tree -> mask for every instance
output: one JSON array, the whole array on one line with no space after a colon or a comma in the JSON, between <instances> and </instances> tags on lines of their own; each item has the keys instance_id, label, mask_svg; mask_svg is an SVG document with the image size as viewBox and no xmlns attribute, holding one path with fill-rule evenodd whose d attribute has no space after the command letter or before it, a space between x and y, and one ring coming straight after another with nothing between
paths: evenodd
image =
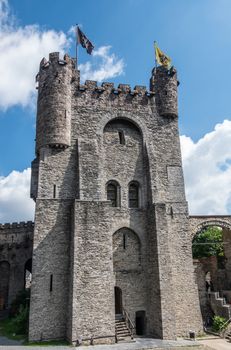
<instances>
[{"instance_id":1,"label":"tree","mask_svg":"<svg viewBox=\"0 0 231 350\"><path fill-rule=\"evenodd\" d=\"M224 257L223 240L222 233L222 229L218 227L214 226L210 227L208 227L204 229L199 233L196 235L193 241L192 246L193 258L200 258L212 256L216 256L218 258Z\"/></svg>"}]
</instances>

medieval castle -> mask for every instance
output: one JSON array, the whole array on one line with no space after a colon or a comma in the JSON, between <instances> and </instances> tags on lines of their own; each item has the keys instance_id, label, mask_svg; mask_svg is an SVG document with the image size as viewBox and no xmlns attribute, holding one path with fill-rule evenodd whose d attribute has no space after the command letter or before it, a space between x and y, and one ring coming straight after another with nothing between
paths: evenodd
<instances>
[{"instance_id":1,"label":"medieval castle","mask_svg":"<svg viewBox=\"0 0 231 350\"><path fill-rule=\"evenodd\" d=\"M171 339L188 334L191 329L198 333L203 329L197 282L195 278L191 247L193 237L202 226L217 225L231 229L231 217L189 217L184 185L178 126L177 90L178 84L176 68L154 67L151 77L149 90L140 85L131 90L130 85L120 84L117 89L112 83L104 83L99 87L95 81L86 81L84 85L80 85L80 72L75 69L74 61L66 55L62 58L56 53L51 53L48 60L42 59L37 77L38 87L38 103L36 133L36 158L32 163L31 196L36 202L35 223L6 224L0 226L0 301L3 309L8 307L18 291L24 287L25 268L32 273L29 331L29 340L35 341L64 338L73 343L114 343L120 336L136 334L165 339ZM225 254L230 266L227 273L231 281L231 249Z\"/></svg>"}]
</instances>

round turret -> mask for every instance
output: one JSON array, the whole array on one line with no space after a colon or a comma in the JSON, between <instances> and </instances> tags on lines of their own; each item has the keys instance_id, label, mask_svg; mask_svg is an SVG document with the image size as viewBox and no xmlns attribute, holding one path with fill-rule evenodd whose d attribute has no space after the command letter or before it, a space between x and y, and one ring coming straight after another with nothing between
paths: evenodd
<instances>
[{"instance_id":1,"label":"round turret","mask_svg":"<svg viewBox=\"0 0 231 350\"><path fill-rule=\"evenodd\" d=\"M153 69L152 73L152 77L150 83L150 90L155 92L155 99L158 112L162 116L169 116L176 117L178 116L177 89L178 84L177 77L177 70L173 67L169 70L161 66Z\"/></svg>"},{"instance_id":2,"label":"round turret","mask_svg":"<svg viewBox=\"0 0 231 350\"><path fill-rule=\"evenodd\" d=\"M40 148L46 146L64 148L70 146L71 136L71 83L74 72L74 62L66 54L62 60L60 60L58 51L49 55L49 62L44 57L40 64L40 69L36 79L38 83L38 98L37 115L36 138L36 152L39 153Z\"/></svg>"}]
</instances>

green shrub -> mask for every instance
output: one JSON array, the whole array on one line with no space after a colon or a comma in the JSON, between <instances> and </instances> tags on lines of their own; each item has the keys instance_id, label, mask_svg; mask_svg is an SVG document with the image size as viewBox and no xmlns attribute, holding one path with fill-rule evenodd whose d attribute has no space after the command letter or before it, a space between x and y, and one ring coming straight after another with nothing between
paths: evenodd
<instances>
[{"instance_id":1,"label":"green shrub","mask_svg":"<svg viewBox=\"0 0 231 350\"><path fill-rule=\"evenodd\" d=\"M19 337L23 337L23 338L27 337L28 332L29 314L29 303L30 291L28 290L24 290L20 292L12 303L10 311L10 317L7 319L0 322L0 332L1 334L13 339L17 339Z\"/></svg>"},{"instance_id":2,"label":"green shrub","mask_svg":"<svg viewBox=\"0 0 231 350\"><path fill-rule=\"evenodd\" d=\"M224 326L227 321L224 317L218 316L214 316L213 318L213 322L212 329L213 331L218 332L224 329Z\"/></svg>"},{"instance_id":3,"label":"green shrub","mask_svg":"<svg viewBox=\"0 0 231 350\"><path fill-rule=\"evenodd\" d=\"M14 301L12 302L10 310L10 316L12 317L16 316L19 312L21 305L24 307L29 306L30 294L30 289L25 289L27 290L23 290L18 293Z\"/></svg>"},{"instance_id":4,"label":"green shrub","mask_svg":"<svg viewBox=\"0 0 231 350\"><path fill-rule=\"evenodd\" d=\"M11 323L12 329L13 329L15 334L20 335L25 334L25 336L28 332L28 328L29 312L29 306L27 305L20 305L19 310L16 316L11 319Z\"/></svg>"}]
</instances>

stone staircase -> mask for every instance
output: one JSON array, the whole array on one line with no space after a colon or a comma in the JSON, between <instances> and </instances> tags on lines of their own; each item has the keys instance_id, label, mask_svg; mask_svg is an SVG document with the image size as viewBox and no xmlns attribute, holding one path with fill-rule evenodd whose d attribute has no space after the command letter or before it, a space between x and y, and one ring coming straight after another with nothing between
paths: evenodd
<instances>
[{"instance_id":1,"label":"stone staircase","mask_svg":"<svg viewBox=\"0 0 231 350\"><path fill-rule=\"evenodd\" d=\"M122 314L120 315L116 315L115 324L115 330L117 342L127 342L132 341L132 335L128 327L127 326L124 316Z\"/></svg>"},{"instance_id":2,"label":"stone staircase","mask_svg":"<svg viewBox=\"0 0 231 350\"><path fill-rule=\"evenodd\" d=\"M225 338L231 342L231 331L230 331L226 334Z\"/></svg>"},{"instance_id":3,"label":"stone staircase","mask_svg":"<svg viewBox=\"0 0 231 350\"><path fill-rule=\"evenodd\" d=\"M218 315L223 317L227 319L230 319L231 317L231 305L226 303L225 298L221 297L219 293L220 292L209 292L208 294L210 301L211 307L215 315Z\"/></svg>"}]
</instances>

